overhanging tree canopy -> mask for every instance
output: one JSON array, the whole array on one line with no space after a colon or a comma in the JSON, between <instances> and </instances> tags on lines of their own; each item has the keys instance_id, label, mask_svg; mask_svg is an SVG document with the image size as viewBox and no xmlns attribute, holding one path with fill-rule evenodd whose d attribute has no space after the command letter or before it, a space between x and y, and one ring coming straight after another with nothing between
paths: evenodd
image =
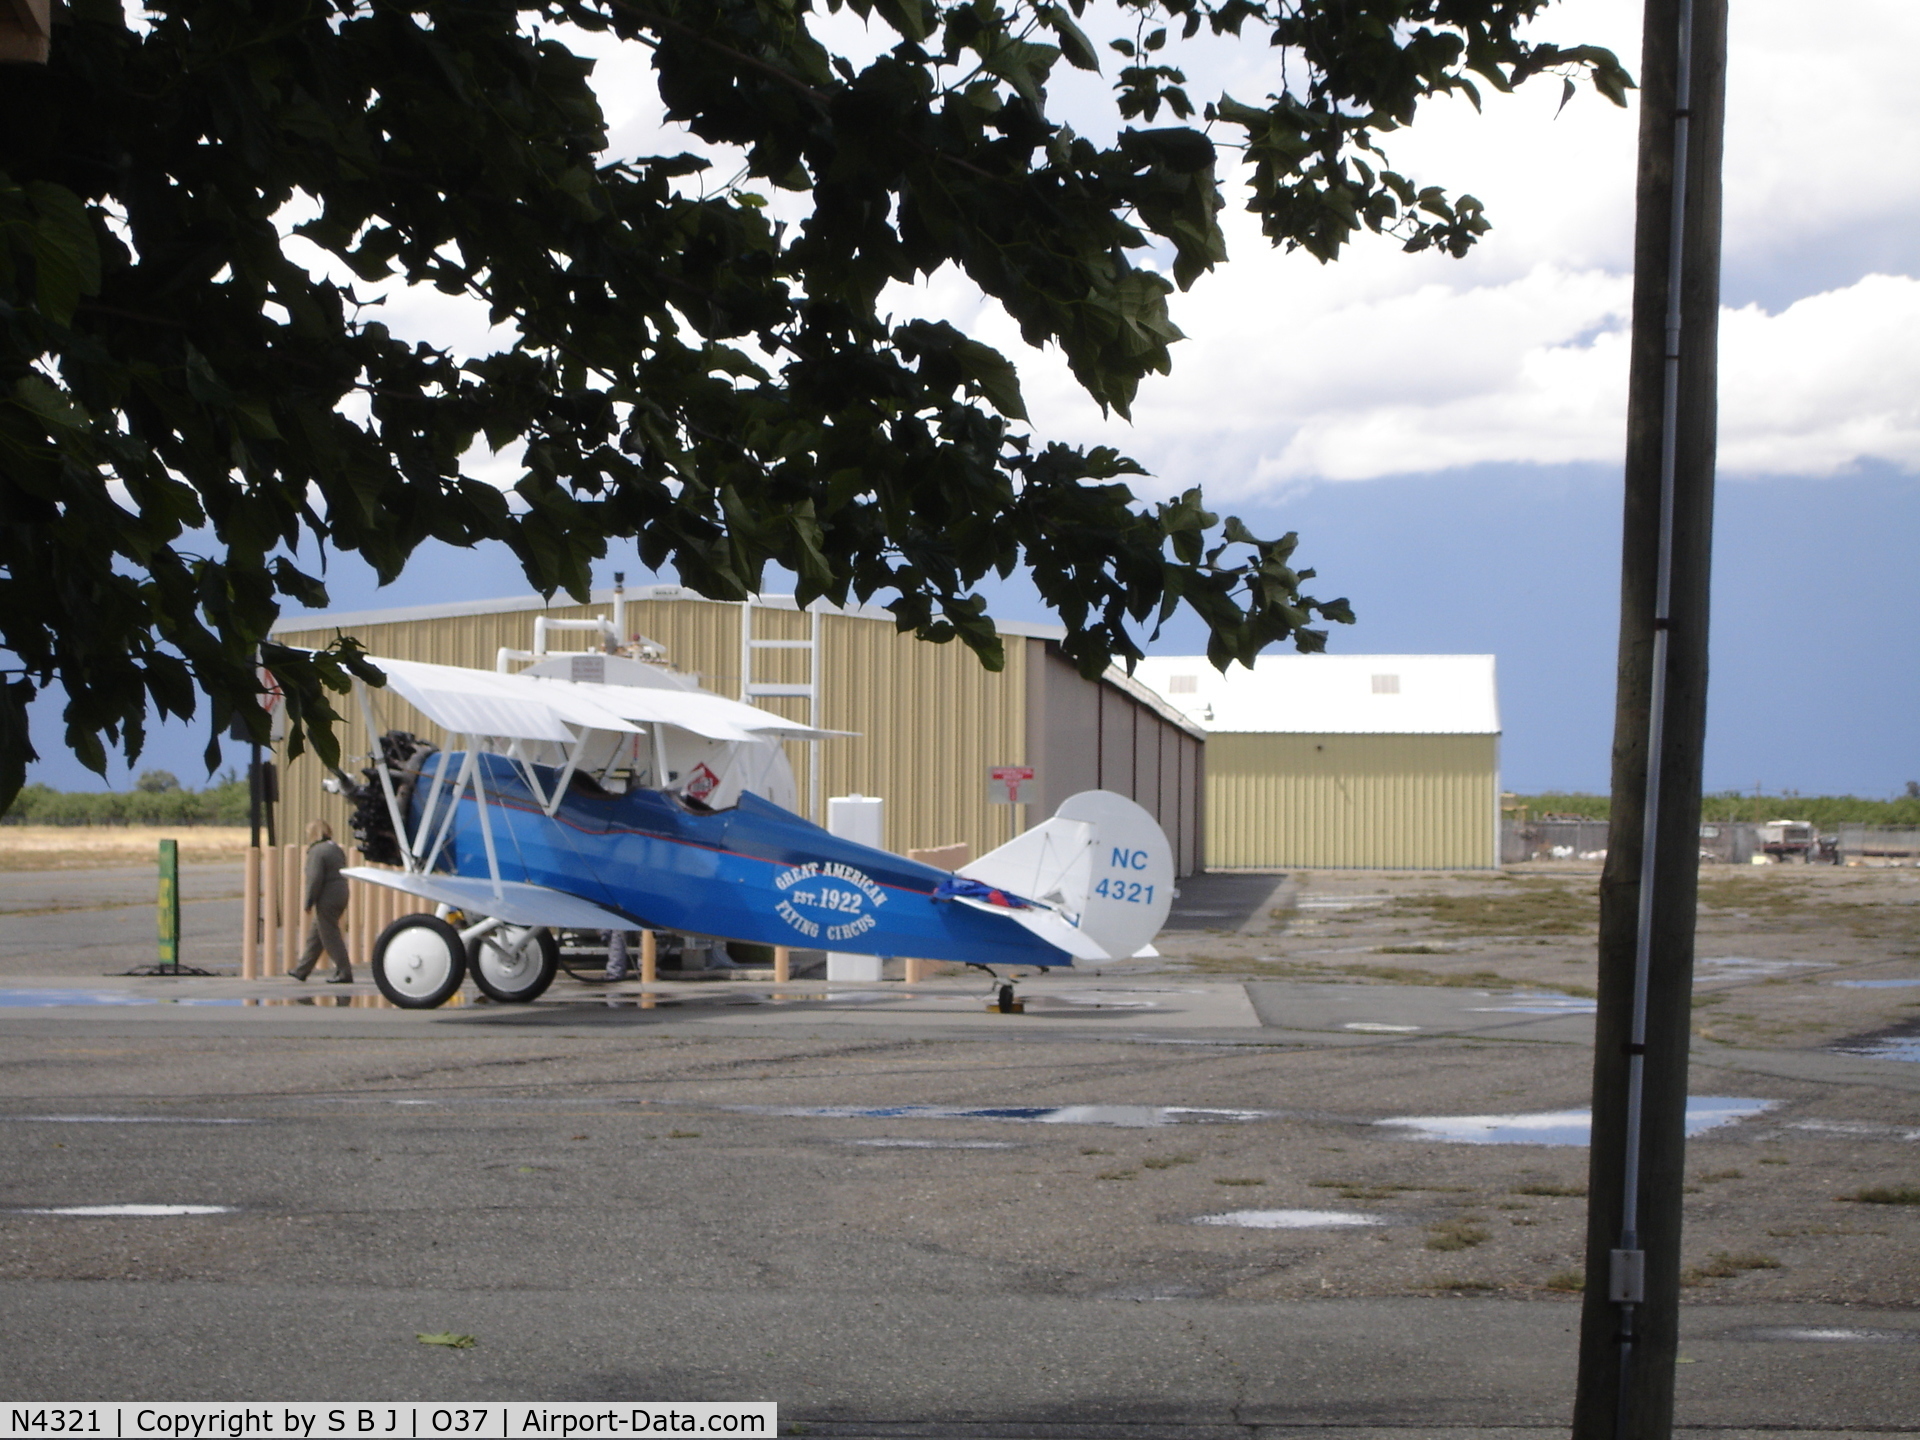
<instances>
[{"instance_id":1,"label":"overhanging tree canopy","mask_svg":"<svg viewBox=\"0 0 1920 1440\"><path fill-rule=\"evenodd\" d=\"M1291 535L1269 542L1206 512L1198 491L1148 508L1124 485L1132 460L1031 435L1011 363L948 325L883 314L882 289L954 265L1007 310L1030 343L1055 345L1094 399L1124 415L1144 376L1169 369L1168 295L1221 261L1219 151L1245 152L1246 200L1271 240L1330 261L1363 228L1460 255L1487 227L1478 203L1392 172L1376 145L1430 97L1582 72L1616 102L1631 82L1609 51L1529 43L1522 32L1550 0L1119 0L1097 45L1085 0L831 0L889 39L859 65L819 43L820 6L787 0L154 0L136 27L116 0L71 0L46 67L10 66L0 87L0 647L0 807L33 757L25 706L49 682L66 686L66 744L98 769L111 742L137 755L146 710L188 717L205 691L216 738L236 716L262 730L255 659L265 649L300 735L332 759L328 691L365 666L350 640L311 658L266 642L281 599L324 605L324 587L287 558L304 541L358 553L390 580L422 540L506 542L537 589L585 595L589 565L617 539L717 599L753 594L769 562L795 572L799 600L886 597L902 628L1000 656L976 581L1023 565L1069 628L1068 653L1086 670L1139 653L1135 634L1186 602L1206 621L1219 665L1284 639L1314 650L1348 606L1304 594ZM729 180L692 155L610 157L587 63L549 32L561 23L647 48L669 120L745 158ZM516 338L475 356L397 340L365 300L401 280L480 298ZM1204 32L1287 48L1290 87L1257 103L1189 97L1177 53ZM1100 146L1047 113L1048 78L1060 64L1109 71L1122 126ZM357 286L317 278L288 255L275 219L291 206L313 214L297 231L352 269ZM473 443L525 445L524 473L509 496L461 471ZM805 193L805 219L775 224L765 199L775 189Z\"/></svg>"}]
</instances>

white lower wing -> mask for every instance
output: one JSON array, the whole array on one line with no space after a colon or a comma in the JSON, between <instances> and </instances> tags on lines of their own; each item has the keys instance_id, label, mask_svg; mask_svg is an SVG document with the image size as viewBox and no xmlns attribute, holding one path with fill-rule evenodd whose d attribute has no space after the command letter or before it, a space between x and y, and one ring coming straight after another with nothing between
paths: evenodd
<instances>
[{"instance_id":1,"label":"white lower wing","mask_svg":"<svg viewBox=\"0 0 1920 1440\"><path fill-rule=\"evenodd\" d=\"M574 929L636 929L637 921L565 892L531 883L503 881L497 884L485 878L414 874L362 867L344 869L345 876L390 888L460 910L465 914L496 918L512 925Z\"/></svg>"}]
</instances>

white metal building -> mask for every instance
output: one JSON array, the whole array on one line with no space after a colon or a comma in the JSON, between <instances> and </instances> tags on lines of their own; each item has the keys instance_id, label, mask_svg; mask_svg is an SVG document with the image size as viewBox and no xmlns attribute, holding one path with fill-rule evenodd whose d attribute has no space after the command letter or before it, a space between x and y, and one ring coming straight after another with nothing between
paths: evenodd
<instances>
[{"instance_id":1,"label":"white metal building","mask_svg":"<svg viewBox=\"0 0 1920 1440\"><path fill-rule=\"evenodd\" d=\"M1236 665L1224 676L1202 656L1148 658L1134 673L1208 731L1205 814L1207 863L1215 869L1353 868L1490 869L1498 860L1500 726L1493 655L1286 655L1260 657L1251 671Z\"/></svg>"}]
</instances>

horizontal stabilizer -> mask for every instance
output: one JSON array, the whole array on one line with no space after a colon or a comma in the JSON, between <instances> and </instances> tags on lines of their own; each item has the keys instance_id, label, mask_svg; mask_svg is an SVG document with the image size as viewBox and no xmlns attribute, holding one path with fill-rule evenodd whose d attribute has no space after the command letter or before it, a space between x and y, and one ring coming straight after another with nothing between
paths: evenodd
<instances>
[{"instance_id":1,"label":"horizontal stabilizer","mask_svg":"<svg viewBox=\"0 0 1920 1440\"><path fill-rule=\"evenodd\" d=\"M566 892L525 882L502 881L497 884L485 878L417 874L355 866L341 872L349 877L400 891L477 916L495 918L516 926L598 930L644 928L634 917L623 915Z\"/></svg>"},{"instance_id":2,"label":"horizontal stabilizer","mask_svg":"<svg viewBox=\"0 0 1920 1440\"><path fill-rule=\"evenodd\" d=\"M1070 954L1077 960L1105 960L1113 958L1091 938L1055 911L1040 908L1012 909L965 897L955 897L956 902L998 917L1020 926L1049 944Z\"/></svg>"}]
</instances>

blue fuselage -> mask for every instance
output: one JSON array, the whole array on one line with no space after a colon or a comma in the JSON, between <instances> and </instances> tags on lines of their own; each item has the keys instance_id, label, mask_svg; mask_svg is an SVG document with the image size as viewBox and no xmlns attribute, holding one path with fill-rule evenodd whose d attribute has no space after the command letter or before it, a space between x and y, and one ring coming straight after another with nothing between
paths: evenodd
<instances>
[{"instance_id":1,"label":"blue fuselage","mask_svg":"<svg viewBox=\"0 0 1920 1440\"><path fill-rule=\"evenodd\" d=\"M797 948L987 964L1058 966L1072 964L1071 957L1008 920L933 894L951 876L945 871L833 836L805 819L748 793L731 810L702 813L661 792L646 790L611 796L576 782L551 817L531 793L514 761L484 753L478 757L500 877L559 889L631 918L635 926ZM469 790L462 797L438 869L484 878L489 872L479 809ZM413 793L411 827L417 829L432 784L424 778ZM559 772L534 765L541 787L550 793ZM458 752L445 756L448 777L455 775L466 756ZM437 835L443 816L433 816L429 828Z\"/></svg>"}]
</instances>

